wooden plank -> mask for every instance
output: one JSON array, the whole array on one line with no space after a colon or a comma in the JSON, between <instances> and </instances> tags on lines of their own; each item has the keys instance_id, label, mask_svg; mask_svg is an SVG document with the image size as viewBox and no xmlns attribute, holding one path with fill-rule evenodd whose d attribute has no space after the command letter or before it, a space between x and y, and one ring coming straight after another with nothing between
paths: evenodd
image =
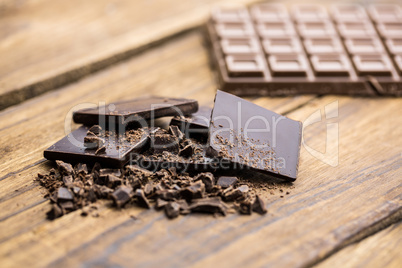
<instances>
[{"instance_id":1,"label":"wooden plank","mask_svg":"<svg viewBox=\"0 0 402 268\"><path fill-rule=\"evenodd\" d=\"M38 172L46 172L53 166L51 162L43 162L42 153L44 149L64 136L64 119L72 116L67 112L74 106L84 102L111 101L141 96L145 94L155 94L167 96L175 96L195 98L203 105L212 105L216 85L208 65L208 59L202 44L202 37L197 33L192 33L181 38L173 40L157 49L152 50L121 64L54 92L49 92L0 113L0 151L8 153L0 155L0 241L4 241L31 230L42 224L47 224L45 220L45 211L35 212L39 206L43 206L43 191L33 180ZM301 96L286 98L260 98L255 101L261 104L268 105L277 112L286 112L311 100L314 96ZM13 139L13 144L7 143L7 139ZM25 219L32 218L24 221L21 215L27 215Z\"/></svg>"},{"instance_id":2,"label":"wooden plank","mask_svg":"<svg viewBox=\"0 0 402 268\"><path fill-rule=\"evenodd\" d=\"M143 210L135 207L121 211L101 207L100 218L82 218L77 212L35 228L30 232L23 233L0 245L0 256L8 256L10 261L4 264L28 265L34 257L37 265L89 266L94 265L150 265L185 266L226 265L228 260L238 266L307 266L313 264L357 239L367 236L401 218L401 160L400 155L401 133L393 126L402 122L397 112L402 102L398 99L353 99L345 97L325 97L289 114L291 118L304 120L318 109L335 101L339 102L339 144L340 162L338 167L330 167L303 151L299 179L293 184L280 186L291 193L282 199L276 194L262 193L268 204L269 215L263 217L256 215L248 217L233 215L223 218L215 218L203 215L193 215L169 221L161 213ZM312 147L321 145L326 131L325 127L316 126L305 129L305 141ZM356 135L360 131L369 131L372 135ZM381 120L382 128L376 125ZM139 220L132 219L134 214Z\"/></svg>"},{"instance_id":3,"label":"wooden plank","mask_svg":"<svg viewBox=\"0 0 402 268\"><path fill-rule=\"evenodd\" d=\"M62 86L120 61L125 60L162 40L197 27L205 21L213 5L231 2L227 0L216 1L210 0L184 1L163 0L151 1L132 1L128 0L120 1L101 0L93 2L40 0L42 1L28 1L17 7L13 4L3 3L3 11L0 17L0 59L0 110L52 89ZM236 0L235 3L247 3L251 0Z\"/></svg>"},{"instance_id":4,"label":"wooden plank","mask_svg":"<svg viewBox=\"0 0 402 268\"><path fill-rule=\"evenodd\" d=\"M402 256L401 252L402 244L402 223L399 222L374 235L371 236L358 243L348 246L316 266L317 268L336 267L394 267L396 268L401 266L402 262Z\"/></svg>"}]
</instances>

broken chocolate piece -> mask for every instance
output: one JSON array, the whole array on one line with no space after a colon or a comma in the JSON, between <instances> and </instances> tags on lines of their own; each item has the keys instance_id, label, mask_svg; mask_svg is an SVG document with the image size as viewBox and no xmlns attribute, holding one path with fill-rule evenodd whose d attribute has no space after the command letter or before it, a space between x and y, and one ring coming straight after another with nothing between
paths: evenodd
<instances>
[{"instance_id":1,"label":"broken chocolate piece","mask_svg":"<svg viewBox=\"0 0 402 268\"><path fill-rule=\"evenodd\" d=\"M88 128L84 126L82 126L65 137L44 151L44 157L49 160L60 160L67 161L71 163L85 163L89 165L97 163L97 162L106 167L121 167L130 160L130 153L139 153L147 146L149 139L148 134L142 130L137 130L138 134L137 138L130 141L111 131L108 136L101 137L105 140L106 153L95 155L96 149L86 148L83 143L84 138L86 135Z\"/></svg>"},{"instance_id":2,"label":"broken chocolate piece","mask_svg":"<svg viewBox=\"0 0 402 268\"><path fill-rule=\"evenodd\" d=\"M206 173L201 173L197 175L194 179L194 181L201 180L205 186L205 190L210 193L215 183L215 179L213 174L209 172Z\"/></svg>"},{"instance_id":3,"label":"broken chocolate piece","mask_svg":"<svg viewBox=\"0 0 402 268\"><path fill-rule=\"evenodd\" d=\"M132 196L132 189L129 187L123 186L115 190L111 196L113 200L115 205L119 208L123 207L123 206L129 202Z\"/></svg>"},{"instance_id":4,"label":"broken chocolate piece","mask_svg":"<svg viewBox=\"0 0 402 268\"><path fill-rule=\"evenodd\" d=\"M95 135L99 135L101 133L102 129L99 125L93 125L93 126L89 128L87 133L89 133L87 134L91 133Z\"/></svg>"},{"instance_id":5,"label":"broken chocolate piece","mask_svg":"<svg viewBox=\"0 0 402 268\"><path fill-rule=\"evenodd\" d=\"M147 196L151 195L153 193L154 189L153 184L151 183L147 183L144 187L144 194Z\"/></svg>"},{"instance_id":6,"label":"broken chocolate piece","mask_svg":"<svg viewBox=\"0 0 402 268\"><path fill-rule=\"evenodd\" d=\"M86 175L88 174L88 170L87 165L82 163L78 163L75 168L77 174L81 174Z\"/></svg>"},{"instance_id":7,"label":"broken chocolate piece","mask_svg":"<svg viewBox=\"0 0 402 268\"><path fill-rule=\"evenodd\" d=\"M258 213L262 215L267 213L267 211L265 207L265 205L262 199L257 195L256 195L254 203L252 205L252 209L253 211Z\"/></svg>"},{"instance_id":8,"label":"broken chocolate piece","mask_svg":"<svg viewBox=\"0 0 402 268\"><path fill-rule=\"evenodd\" d=\"M84 138L84 146L90 149L95 149L104 146L105 142L104 140L96 136L87 136L85 137Z\"/></svg>"},{"instance_id":9,"label":"broken chocolate piece","mask_svg":"<svg viewBox=\"0 0 402 268\"><path fill-rule=\"evenodd\" d=\"M237 184L238 180L236 177L220 176L217 182L217 183L221 188L225 189L231 186L233 187Z\"/></svg>"},{"instance_id":10,"label":"broken chocolate piece","mask_svg":"<svg viewBox=\"0 0 402 268\"><path fill-rule=\"evenodd\" d=\"M160 198L159 197L156 201L155 208L157 209L161 209L165 207L168 203L169 202Z\"/></svg>"},{"instance_id":11,"label":"broken chocolate piece","mask_svg":"<svg viewBox=\"0 0 402 268\"><path fill-rule=\"evenodd\" d=\"M61 174L66 175L70 175L74 174L74 170L71 164L63 162L64 161L57 160L56 163Z\"/></svg>"},{"instance_id":12,"label":"broken chocolate piece","mask_svg":"<svg viewBox=\"0 0 402 268\"><path fill-rule=\"evenodd\" d=\"M175 154L178 153L179 149L179 145L178 140L177 138L167 133L160 131L159 131L152 134L151 135L151 147L154 154L161 154L165 151L167 151Z\"/></svg>"},{"instance_id":13,"label":"broken chocolate piece","mask_svg":"<svg viewBox=\"0 0 402 268\"><path fill-rule=\"evenodd\" d=\"M226 206L221 200L219 197L211 197L213 198L193 199L189 209L193 212L197 212L210 213L214 214L219 213L223 215L226 215L227 211L227 207Z\"/></svg>"},{"instance_id":14,"label":"broken chocolate piece","mask_svg":"<svg viewBox=\"0 0 402 268\"><path fill-rule=\"evenodd\" d=\"M74 122L86 125L93 125L97 124L103 127L113 125L113 123L124 125L135 122L140 123L142 127L146 127L148 123L144 120L159 118L159 117L181 115L187 115L196 112L198 109L198 102L194 100L173 98L153 97L146 98L140 98L128 101L117 102L95 108L85 109L74 112L73 117Z\"/></svg>"},{"instance_id":15,"label":"broken chocolate piece","mask_svg":"<svg viewBox=\"0 0 402 268\"><path fill-rule=\"evenodd\" d=\"M187 158L192 156L194 152L194 149L192 145L190 144L188 145L187 145L182 149L179 151L179 156L185 157Z\"/></svg>"},{"instance_id":16,"label":"broken chocolate piece","mask_svg":"<svg viewBox=\"0 0 402 268\"><path fill-rule=\"evenodd\" d=\"M176 116L171 119L170 125L178 126L180 130L184 133L187 138L191 137L204 136L208 136L208 130L210 122L211 112L211 108L203 106L199 108L198 112L192 114L192 115L184 117L182 116Z\"/></svg>"},{"instance_id":17,"label":"broken chocolate piece","mask_svg":"<svg viewBox=\"0 0 402 268\"><path fill-rule=\"evenodd\" d=\"M179 204L180 208L180 214L185 215L189 214L190 212L191 214L191 211L187 202L185 201L187 200L177 200L176 203Z\"/></svg>"},{"instance_id":18,"label":"broken chocolate piece","mask_svg":"<svg viewBox=\"0 0 402 268\"><path fill-rule=\"evenodd\" d=\"M102 154L106 152L106 148L107 147L103 146L99 148L95 151L95 155L97 155Z\"/></svg>"},{"instance_id":19,"label":"broken chocolate piece","mask_svg":"<svg viewBox=\"0 0 402 268\"><path fill-rule=\"evenodd\" d=\"M195 183L194 183L182 190L181 191L180 193L182 197L188 201L190 201L193 199L198 199L203 197L205 192L205 188L204 184L200 181L199 181Z\"/></svg>"},{"instance_id":20,"label":"broken chocolate piece","mask_svg":"<svg viewBox=\"0 0 402 268\"><path fill-rule=\"evenodd\" d=\"M212 157L216 157L229 160L235 169L249 169L277 177L289 181L294 181L297 176L301 138L302 125L301 122L295 121L270 111L255 104L230 94L218 90L215 100L215 105L212 112L207 154ZM233 107L231 110L226 107Z\"/></svg>"},{"instance_id":21,"label":"broken chocolate piece","mask_svg":"<svg viewBox=\"0 0 402 268\"><path fill-rule=\"evenodd\" d=\"M227 202L231 202L236 200L237 199L241 197L243 197L243 193L238 189L234 189L231 187L230 187L223 191L222 195L223 199Z\"/></svg>"},{"instance_id":22,"label":"broken chocolate piece","mask_svg":"<svg viewBox=\"0 0 402 268\"><path fill-rule=\"evenodd\" d=\"M60 187L58 190L57 195L57 200L58 202L63 201L68 201L73 200L73 194L68 189L64 187Z\"/></svg>"},{"instance_id":23,"label":"broken chocolate piece","mask_svg":"<svg viewBox=\"0 0 402 268\"><path fill-rule=\"evenodd\" d=\"M174 202L170 202L166 205L165 206L165 213L168 218L172 219L178 217L180 213L180 205L178 203Z\"/></svg>"},{"instance_id":24,"label":"broken chocolate piece","mask_svg":"<svg viewBox=\"0 0 402 268\"><path fill-rule=\"evenodd\" d=\"M173 125L169 126L169 133L173 136L177 138L179 142L184 138L184 135L177 126Z\"/></svg>"},{"instance_id":25,"label":"broken chocolate piece","mask_svg":"<svg viewBox=\"0 0 402 268\"><path fill-rule=\"evenodd\" d=\"M244 200L246 201L241 202L239 205L238 209L241 214L250 215L252 214L252 203L248 200Z\"/></svg>"},{"instance_id":26,"label":"broken chocolate piece","mask_svg":"<svg viewBox=\"0 0 402 268\"><path fill-rule=\"evenodd\" d=\"M137 204L142 207L149 209L150 207L150 205L148 199L146 198L142 189L137 189L135 193L135 197L137 198Z\"/></svg>"}]
</instances>

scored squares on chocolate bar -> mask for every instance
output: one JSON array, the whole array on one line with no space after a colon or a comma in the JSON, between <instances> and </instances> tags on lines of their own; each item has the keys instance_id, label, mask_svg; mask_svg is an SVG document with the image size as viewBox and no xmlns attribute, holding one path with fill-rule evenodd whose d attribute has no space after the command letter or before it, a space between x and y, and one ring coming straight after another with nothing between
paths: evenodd
<instances>
[{"instance_id":1,"label":"scored squares on chocolate bar","mask_svg":"<svg viewBox=\"0 0 402 268\"><path fill-rule=\"evenodd\" d=\"M323 20L325 21L304 21L298 22L297 26L300 34L303 37L315 37L330 36L334 36L336 33L335 29L332 23L328 20Z\"/></svg>"},{"instance_id":2,"label":"scored squares on chocolate bar","mask_svg":"<svg viewBox=\"0 0 402 268\"><path fill-rule=\"evenodd\" d=\"M313 68L315 75L319 77L322 76L330 76L328 77L337 76L349 76L349 74L351 67L349 60L345 55L315 55L311 56L311 60Z\"/></svg>"},{"instance_id":3,"label":"scored squares on chocolate bar","mask_svg":"<svg viewBox=\"0 0 402 268\"><path fill-rule=\"evenodd\" d=\"M337 25L339 31L342 36L347 38L348 37L352 38L355 37L365 37L376 36L376 33L374 28L371 22L342 22Z\"/></svg>"},{"instance_id":4,"label":"scored squares on chocolate bar","mask_svg":"<svg viewBox=\"0 0 402 268\"><path fill-rule=\"evenodd\" d=\"M268 57L269 65L271 71L273 76L278 77L294 76L303 77L307 76L307 69L308 64L306 58L302 55L293 54L295 55L272 55Z\"/></svg>"},{"instance_id":5,"label":"scored squares on chocolate bar","mask_svg":"<svg viewBox=\"0 0 402 268\"><path fill-rule=\"evenodd\" d=\"M286 53L288 54L299 53L303 50L302 49L299 39L295 37L279 37L274 38L264 39L262 42L263 48L265 53L269 55L270 54L279 54Z\"/></svg>"},{"instance_id":6,"label":"scored squares on chocolate bar","mask_svg":"<svg viewBox=\"0 0 402 268\"><path fill-rule=\"evenodd\" d=\"M286 7L280 4L274 4L270 3L272 4L261 4L252 6L250 11L254 18L258 21L282 21L288 19L289 19L289 15L287 11Z\"/></svg>"},{"instance_id":7,"label":"scored squares on chocolate bar","mask_svg":"<svg viewBox=\"0 0 402 268\"><path fill-rule=\"evenodd\" d=\"M392 71L391 61L388 57L384 55L379 54L377 55L357 55L353 56L353 62L357 71L359 75L369 75L386 76L390 76L392 75L391 71Z\"/></svg>"},{"instance_id":8,"label":"scored squares on chocolate bar","mask_svg":"<svg viewBox=\"0 0 402 268\"><path fill-rule=\"evenodd\" d=\"M331 5L331 12L334 19L338 22L353 22L357 21L368 20L369 19L366 12L365 11L362 7L356 4L339 4L335 5Z\"/></svg>"},{"instance_id":9,"label":"scored squares on chocolate bar","mask_svg":"<svg viewBox=\"0 0 402 268\"><path fill-rule=\"evenodd\" d=\"M247 10L246 8L238 7L233 7L227 8L229 7L225 8L215 8L212 12L212 18L217 22L236 22L249 19L249 15Z\"/></svg>"},{"instance_id":10,"label":"scored squares on chocolate bar","mask_svg":"<svg viewBox=\"0 0 402 268\"><path fill-rule=\"evenodd\" d=\"M381 35L386 38L400 38L402 35L402 22L382 22L377 24L377 27Z\"/></svg>"},{"instance_id":11,"label":"scored squares on chocolate bar","mask_svg":"<svg viewBox=\"0 0 402 268\"><path fill-rule=\"evenodd\" d=\"M296 33L292 23L289 21L283 21L279 22L258 22L256 25L257 31L260 36L265 38L274 37L285 37L295 35Z\"/></svg>"},{"instance_id":12,"label":"scored squares on chocolate bar","mask_svg":"<svg viewBox=\"0 0 402 268\"><path fill-rule=\"evenodd\" d=\"M343 52L343 48L341 42L338 37L334 36L330 37L321 37L305 38L304 43L305 47L308 54L330 54L341 53Z\"/></svg>"},{"instance_id":13,"label":"scored squares on chocolate bar","mask_svg":"<svg viewBox=\"0 0 402 268\"><path fill-rule=\"evenodd\" d=\"M261 55L231 55L226 57L226 64L228 73L230 77L263 77L265 68L264 67L264 61Z\"/></svg>"},{"instance_id":14,"label":"scored squares on chocolate bar","mask_svg":"<svg viewBox=\"0 0 402 268\"><path fill-rule=\"evenodd\" d=\"M389 38L385 40L385 42L388 48L391 53L392 54L396 55L398 54L402 54L402 36L399 38Z\"/></svg>"},{"instance_id":15,"label":"scored squares on chocolate bar","mask_svg":"<svg viewBox=\"0 0 402 268\"><path fill-rule=\"evenodd\" d=\"M260 50L259 44L257 39L253 37L249 37L251 38L222 38L220 42L221 42L221 44L222 50L224 54L251 54L258 53Z\"/></svg>"},{"instance_id":16,"label":"scored squares on chocolate bar","mask_svg":"<svg viewBox=\"0 0 402 268\"><path fill-rule=\"evenodd\" d=\"M326 9L322 6L311 4L297 4L292 7L292 14L295 19L301 21L318 21L330 19L327 12Z\"/></svg>"},{"instance_id":17,"label":"scored squares on chocolate bar","mask_svg":"<svg viewBox=\"0 0 402 268\"><path fill-rule=\"evenodd\" d=\"M253 36L254 34L254 29L250 22L220 22L216 24L216 30L219 36L224 37L246 37Z\"/></svg>"},{"instance_id":18,"label":"scored squares on chocolate bar","mask_svg":"<svg viewBox=\"0 0 402 268\"><path fill-rule=\"evenodd\" d=\"M399 20L402 20L402 9L399 5L393 4L375 4L377 5L373 5L369 6L368 10L372 18L377 22L385 22L389 21L391 22Z\"/></svg>"},{"instance_id":19,"label":"scored squares on chocolate bar","mask_svg":"<svg viewBox=\"0 0 402 268\"><path fill-rule=\"evenodd\" d=\"M347 49L349 53L354 54L374 54L381 53L385 52L382 44L379 38L374 36L375 37L358 37L346 38L344 42Z\"/></svg>"}]
</instances>

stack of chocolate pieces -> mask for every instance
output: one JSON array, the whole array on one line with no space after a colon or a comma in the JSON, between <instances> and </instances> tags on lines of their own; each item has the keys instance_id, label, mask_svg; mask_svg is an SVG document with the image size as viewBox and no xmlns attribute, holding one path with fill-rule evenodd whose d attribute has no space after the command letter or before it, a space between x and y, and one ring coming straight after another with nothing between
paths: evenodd
<instances>
[{"instance_id":1,"label":"stack of chocolate pieces","mask_svg":"<svg viewBox=\"0 0 402 268\"><path fill-rule=\"evenodd\" d=\"M301 123L284 117L230 94L218 90L213 109L202 107L198 112L198 102L193 100L151 97L116 103L94 109L81 110L74 113L73 117L76 123L85 124L43 152L47 159L56 161L58 169L53 169L47 174L38 174L38 181L49 190L49 196L54 204L49 214L50 218L55 218L78 209L84 209L83 215L88 215L88 207L99 199L110 199L117 208L130 206L134 204L146 208L163 209L169 218L193 212L202 212L225 215L229 212L237 211L242 214L249 214L253 211L262 214L267 213L263 201L249 186L242 184L240 177L233 177L233 172L243 171L251 175L256 173L290 182L296 180L301 138ZM164 127L155 118L173 116L169 126Z\"/></svg>"}]
</instances>

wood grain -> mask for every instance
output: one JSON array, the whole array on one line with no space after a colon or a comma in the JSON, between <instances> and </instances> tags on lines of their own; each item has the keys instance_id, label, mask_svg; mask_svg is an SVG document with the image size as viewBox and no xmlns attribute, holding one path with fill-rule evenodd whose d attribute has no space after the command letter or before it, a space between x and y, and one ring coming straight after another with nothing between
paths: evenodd
<instances>
[{"instance_id":1,"label":"wood grain","mask_svg":"<svg viewBox=\"0 0 402 268\"><path fill-rule=\"evenodd\" d=\"M402 263L402 256L401 252L402 244L402 223L399 222L360 242L349 246L343 249L318 265L316 266L317 268L344 267L368 267L366 268L375 267L400 267Z\"/></svg>"},{"instance_id":2,"label":"wood grain","mask_svg":"<svg viewBox=\"0 0 402 268\"><path fill-rule=\"evenodd\" d=\"M38 1L25 1L19 4L4 1L0 6L0 74L0 110L47 91L64 85L137 54L149 47L157 44L163 40L195 28L205 21L213 5L228 3L244 3L251 2L246 0L228 1L199 0L185 1L163 0L152 1L142 0L133 1L127 0L122 1L112 0L82 1L75 0L67 1L42 0Z\"/></svg>"},{"instance_id":3,"label":"wood grain","mask_svg":"<svg viewBox=\"0 0 402 268\"><path fill-rule=\"evenodd\" d=\"M211 105L215 94L215 82L208 66L207 54L202 45L202 38L199 33L195 32L175 39L160 47L150 50L146 53L87 78L73 85L37 97L0 113L0 151L8 153L0 155L0 242L12 243L14 238L24 233L29 233L43 225L49 224L45 219L45 213L50 207L43 197L45 192L33 180L38 172L46 172L53 166L51 162L44 162L42 156L43 150L64 136L64 119L72 116L67 112L74 106L81 103L103 101L107 102L150 94L195 98L203 105ZM311 100L315 96L300 96L287 98L259 98L255 101L278 112L287 112ZM10 139L14 140L12 144L6 143ZM112 217L110 224L115 224Z\"/></svg>"}]
</instances>

